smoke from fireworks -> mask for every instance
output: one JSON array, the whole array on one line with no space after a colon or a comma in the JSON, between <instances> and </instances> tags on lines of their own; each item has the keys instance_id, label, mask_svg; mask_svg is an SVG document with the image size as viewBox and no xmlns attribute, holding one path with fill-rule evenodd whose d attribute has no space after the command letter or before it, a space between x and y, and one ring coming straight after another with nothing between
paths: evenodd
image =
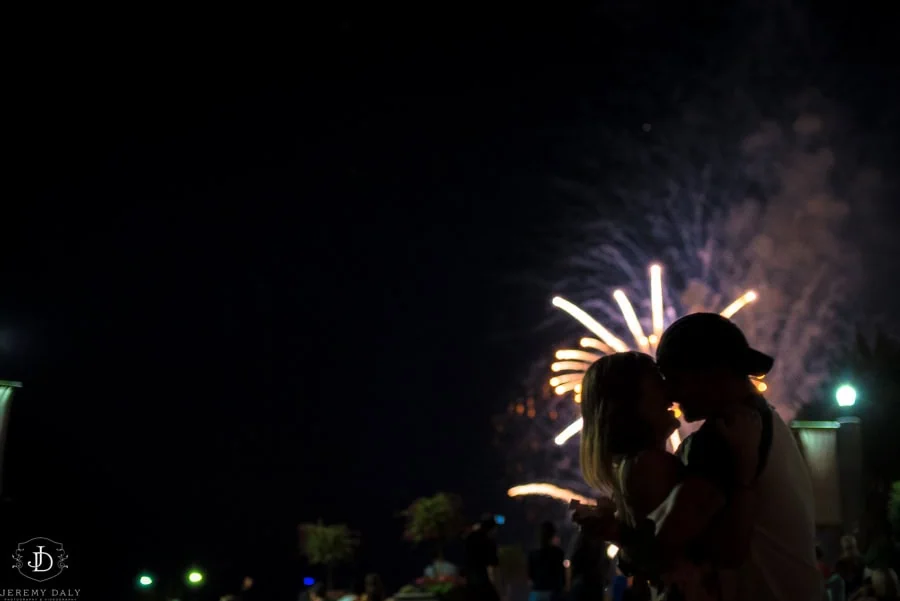
<instances>
[{"instance_id":1,"label":"smoke from fireworks","mask_svg":"<svg viewBox=\"0 0 900 601\"><path fill-rule=\"evenodd\" d=\"M751 287L760 294L755 310L734 316L753 346L776 357L776 367L770 376L770 399L786 418L816 394L829 368L830 353L846 339L852 309L839 315L859 295L860 257L845 235L851 206L836 193L834 185L835 159L822 117L802 111L785 126L770 120L729 148L711 144L709 164L692 164L699 151L680 139L664 140L666 146L651 146L641 163L645 167L640 185L612 185L612 201L619 201L621 220L609 221L610 199L581 198L588 211L579 217L585 224L579 238L581 249L567 263L556 289L568 292L578 305L604 323L623 323L618 306L610 299L610 286L625 279L629 297L647 299L641 309L649 313L650 291L640 267L657 260L666 265L669 288L664 291L667 323L677 315L723 306Z\"/></svg>"}]
</instances>

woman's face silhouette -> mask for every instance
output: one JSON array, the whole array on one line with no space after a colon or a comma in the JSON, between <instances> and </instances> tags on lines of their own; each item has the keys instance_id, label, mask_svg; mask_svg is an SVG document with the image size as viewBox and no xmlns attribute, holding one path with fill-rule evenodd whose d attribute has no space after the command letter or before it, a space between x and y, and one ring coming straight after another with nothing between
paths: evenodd
<instances>
[{"instance_id":1,"label":"woman's face silhouette","mask_svg":"<svg viewBox=\"0 0 900 601\"><path fill-rule=\"evenodd\" d=\"M649 429L655 441L664 441L680 426L679 422L669 410L671 403L666 390L665 383L661 376L655 372L648 372L642 378L640 386L640 395L637 400L639 417Z\"/></svg>"}]
</instances>

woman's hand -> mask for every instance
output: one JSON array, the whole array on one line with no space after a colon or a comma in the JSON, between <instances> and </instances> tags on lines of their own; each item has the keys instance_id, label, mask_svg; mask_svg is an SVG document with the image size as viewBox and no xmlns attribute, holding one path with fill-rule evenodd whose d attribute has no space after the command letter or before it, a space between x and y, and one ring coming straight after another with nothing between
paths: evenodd
<instances>
[{"instance_id":1,"label":"woman's hand","mask_svg":"<svg viewBox=\"0 0 900 601\"><path fill-rule=\"evenodd\" d=\"M618 525L615 514L617 508L611 499L601 499L597 505L586 505L574 500L570 502L570 508L573 512L572 521L579 525L586 535L606 541L616 541L618 537Z\"/></svg>"},{"instance_id":2,"label":"woman's hand","mask_svg":"<svg viewBox=\"0 0 900 601\"><path fill-rule=\"evenodd\" d=\"M759 464L759 451L762 429L761 417L758 412L750 408L741 406L715 422L718 431L725 439L735 453L736 462L735 468L741 485L748 486L752 483L756 475Z\"/></svg>"}]
</instances>

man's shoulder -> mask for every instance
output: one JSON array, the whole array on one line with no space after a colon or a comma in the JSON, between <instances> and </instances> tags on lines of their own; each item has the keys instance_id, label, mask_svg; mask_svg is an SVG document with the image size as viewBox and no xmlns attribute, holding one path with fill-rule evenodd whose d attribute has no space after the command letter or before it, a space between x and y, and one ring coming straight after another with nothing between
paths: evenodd
<instances>
[{"instance_id":1,"label":"man's shoulder","mask_svg":"<svg viewBox=\"0 0 900 601\"><path fill-rule=\"evenodd\" d=\"M712 420L706 420L699 428L683 440L682 444L678 448L677 455L682 459L683 463L688 464L693 458L711 453L720 453L724 448L728 448L725 441L715 427Z\"/></svg>"}]
</instances>

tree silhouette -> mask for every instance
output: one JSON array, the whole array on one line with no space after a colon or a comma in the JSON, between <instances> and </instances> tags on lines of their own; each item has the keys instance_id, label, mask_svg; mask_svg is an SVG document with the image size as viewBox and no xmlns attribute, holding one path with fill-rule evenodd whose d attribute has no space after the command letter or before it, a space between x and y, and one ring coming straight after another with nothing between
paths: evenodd
<instances>
[{"instance_id":1,"label":"tree silhouette","mask_svg":"<svg viewBox=\"0 0 900 601\"><path fill-rule=\"evenodd\" d=\"M345 524L326 525L320 520L315 523L302 524L299 526L300 544L301 551L313 565L323 565L326 569L326 583L329 590L332 588L334 567L351 559L358 544L358 540Z\"/></svg>"},{"instance_id":2,"label":"tree silhouette","mask_svg":"<svg viewBox=\"0 0 900 601\"><path fill-rule=\"evenodd\" d=\"M443 557L444 544L461 535L464 524L461 499L456 495L440 492L432 496L417 498L402 514L406 519L404 537L414 543L433 542L436 547L436 551L439 558Z\"/></svg>"}]
</instances>

